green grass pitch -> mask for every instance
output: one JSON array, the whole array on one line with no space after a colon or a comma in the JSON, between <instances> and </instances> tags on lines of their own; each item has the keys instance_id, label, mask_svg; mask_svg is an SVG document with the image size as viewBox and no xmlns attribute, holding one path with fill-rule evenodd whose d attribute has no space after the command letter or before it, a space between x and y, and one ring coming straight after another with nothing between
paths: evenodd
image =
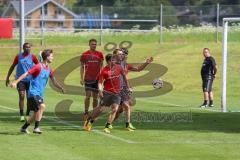
<instances>
[{"instance_id":1,"label":"green grass pitch","mask_svg":"<svg viewBox=\"0 0 240 160\"><path fill-rule=\"evenodd\" d=\"M174 89L170 92L161 96L149 97L137 97L137 101L133 111L133 123L138 129L134 132L128 132L124 130L124 115L114 124L114 128L111 134L104 134L102 131L106 118L106 114L99 118L94 127L94 131L90 132L86 132L82 130L81 114L84 107L84 97L81 95L61 94L53 90L48 85L45 93L46 111L44 114L44 118L41 123L42 135L24 135L19 133L19 129L22 124L19 120L18 113L18 96L16 90L5 87L5 79L7 71L17 51L17 41L13 40L0 40L0 148L0 160L27 159L32 158L38 160L48 160L52 159L63 160L93 160L134 159L138 160L145 159L183 160L188 159L194 160L207 159L215 160L224 159L239 159L240 155L239 149L240 145L240 114L235 112L229 113L221 113L220 103L221 91L221 43L214 43L214 34L204 34L186 34L185 36L181 34L165 35L165 43L158 45L158 35L150 34L133 34L129 36L122 34L107 35L103 38L105 42L114 42L118 43L124 40L129 40L133 42L133 46L130 50L128 62L144 62L144 59L150 56L154 56L154 63L161 64L167 67L168 71L160 78L172 84ZM46 48L53 48L55 60L51 66L55 69L71 58L79 56L81 52L87 49L87 40L98 35L90 35L70 36L62 36L46 37L45 42ZM213 56L215 57L218 67L218 74L213 86L215 99L214 101L215 105L214 109L199 109L198 107L202 102L200 70L203 59L202 50L205 47L209 47ZM231 34L229 42L228 87L228 109L235 110L240 110L239 101L240 94L239 39L236 38L239 32L235 34ZM61 116L55 106L62 100L71 100L70 117ZM71 72L65 80L65 84L76 86L80 86L79 81L79 67ZM135 91L145 91L154 89L150 84L145 84L134 88ZM33 46L33 53L37 54L41 48L38 41L32 40ZM130 78L142 76L148 72L144 71L139 73L129 73ZM185 121L169 120L177 115L185 116ZM161 119L163 115L170 115L170 119ZM104 51L103 47L98 46L98 49ZM30 126L30 131L34 127Z\"/></svg>"}]
</instances>

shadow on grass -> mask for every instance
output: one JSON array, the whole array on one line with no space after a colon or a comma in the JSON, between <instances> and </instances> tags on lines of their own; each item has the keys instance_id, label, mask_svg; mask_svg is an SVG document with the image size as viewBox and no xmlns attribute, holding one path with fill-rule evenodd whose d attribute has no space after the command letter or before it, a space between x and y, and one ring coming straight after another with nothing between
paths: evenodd
<instances>
[{"instance_id":1,"label":"shadow on grass","mask_svg":"<svg viewBox=\"0 0 240 160\"><path fill-rule=\"evenodd\" d=\"M163 112L151 112L137 111L132 113L132 122L138 130L160 130L186 131L209 132L213 132L236 133L240 133L240 113L229 113L207 112ZM45 118L41 121L41 126L47 126L48 130L63 131L77 131L82 130L83 121L82 120L82 113L62 112L55 113L49 112L44 113ZM19 117L17 112L5 112L0 114L0 123L8 125L10 122L10 125L15 124L20 126L25 122L19 122ZM109 112L106 112L100 116L96 122L94 122L94 128L103 128L107 118ZM124 128L125 124L125 117L123 113L113 124L116 129L120 128ZM9 133L2 131L4 132L0 132L0 135L6 135Z\"/></svg>"}]
</instances>

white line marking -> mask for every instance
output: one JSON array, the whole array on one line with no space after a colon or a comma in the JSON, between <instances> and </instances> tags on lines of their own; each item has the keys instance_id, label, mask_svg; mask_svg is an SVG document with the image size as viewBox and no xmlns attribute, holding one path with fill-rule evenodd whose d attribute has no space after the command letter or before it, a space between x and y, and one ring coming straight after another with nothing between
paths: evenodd
<instances>
[{"instance_id":1,"label":"white line marking","mask_svg":"<svg viewBox=\"0 0 240 160\"><path fill-rule=\"evenodd\" d=\"M182 107L185 105L180 105L171 103L163 102L159 102L150 100L139 98L137 98L136 101L140 101L145 102L156 104L160 104L172 106L178 107Z\"/></svg>"},{"instance_id":2,"label":"white line marking","mask_svg":"<svg viewBox=\"0 0 240 160\"><path fill-rule=\"evenodd\" d=\"M107 134L98 130L91 130L95 133L101 135L117 140L124 142L133 144L134 143L138 143L131 140L126 139L116 136L109 134ZM46 119L62 124L70 126L78 129L82 129L82 127L77 125L75 125L66 121L60 120L55 118L47 117L43 117ZM0 109L1 108L14 111L18 111L18 109L15 109L8 107L0 105Z\"/></svg>"}]
</instances>

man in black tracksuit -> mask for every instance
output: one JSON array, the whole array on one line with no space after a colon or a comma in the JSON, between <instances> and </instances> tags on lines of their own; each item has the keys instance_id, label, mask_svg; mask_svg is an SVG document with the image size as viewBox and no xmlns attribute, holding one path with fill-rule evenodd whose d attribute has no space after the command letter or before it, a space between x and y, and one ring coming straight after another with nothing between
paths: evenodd
<instances>
[{"instance_id":1,"label":"man in black tracksuit","mask_svg":"<svg viewBox=\"0 0 240 160\"><path fill-rule=\"evenodd\" d=\"M203 54L205 58L203 63L202 65L201 72L202 82L202 86L204 97L204 101L202 105L199 107L203 108L207 107L207 104L209 107L213 107L213 100L212 85L213 81L215 78L217 71L217 66L214 58L210 55L210 51L209 48L204 48L203 50ZM209 105L208 103L209 100Z\"/></svg>"}]
</instances>

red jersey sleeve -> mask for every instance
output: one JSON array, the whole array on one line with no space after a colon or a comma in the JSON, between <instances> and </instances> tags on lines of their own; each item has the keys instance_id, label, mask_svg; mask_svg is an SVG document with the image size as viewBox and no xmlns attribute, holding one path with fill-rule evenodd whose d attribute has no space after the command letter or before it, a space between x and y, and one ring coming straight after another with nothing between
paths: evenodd
<instances>
[{"instance_id":1,"label":"red jersey sleeve","mask_svg":"<svg viewBox=\"0 0 240 160\"><path fill-rule=\"evenodd\" d=\"M133 65L129 64L127 64L127 69L130 70L134 68Z\"/></svg>"},{"instance_id":2,"label":"red jersey sleeve","mask_svg":"<svg viewBox=\"0 0 240 160\"><path fill-rule=\"evenodd\" d=\"M38 64L34 66L29 70L28 69L28 74L33 75L31 76L36 77L40 74L41 68L39 64Z\"/></svg>"},{"instance_id":3,"label":"red jersey sleeve","mask_svg":"<svg viewBox=\"0 0 240 160\"><path fill-rule=\"evenodd\" d=\"M85 62L86 61L86 57L85 53L83 53L80 58L81 63L82 62Z\"/></svg>"},{"instance_id":4,"label":"red jersey sleeve","mask_svg":"<svg viewBox=\"0 0 240 160\"><path fill-rule=\"evenodd\" d=\"M34 64L38 64L39 63L37 57L34 55L32 55L32 60Z\"/></svg>"},{"instance_id":5,"label":"red jersey sleeve","mask_svg":"<svg viewBox=\"0 0 240 160\"><path fill-rule=\"evenodd\" d=\"M18 63L18 55L16 55L13 62L13 65L17 65Z\"/></svg>"}]
</instances>

